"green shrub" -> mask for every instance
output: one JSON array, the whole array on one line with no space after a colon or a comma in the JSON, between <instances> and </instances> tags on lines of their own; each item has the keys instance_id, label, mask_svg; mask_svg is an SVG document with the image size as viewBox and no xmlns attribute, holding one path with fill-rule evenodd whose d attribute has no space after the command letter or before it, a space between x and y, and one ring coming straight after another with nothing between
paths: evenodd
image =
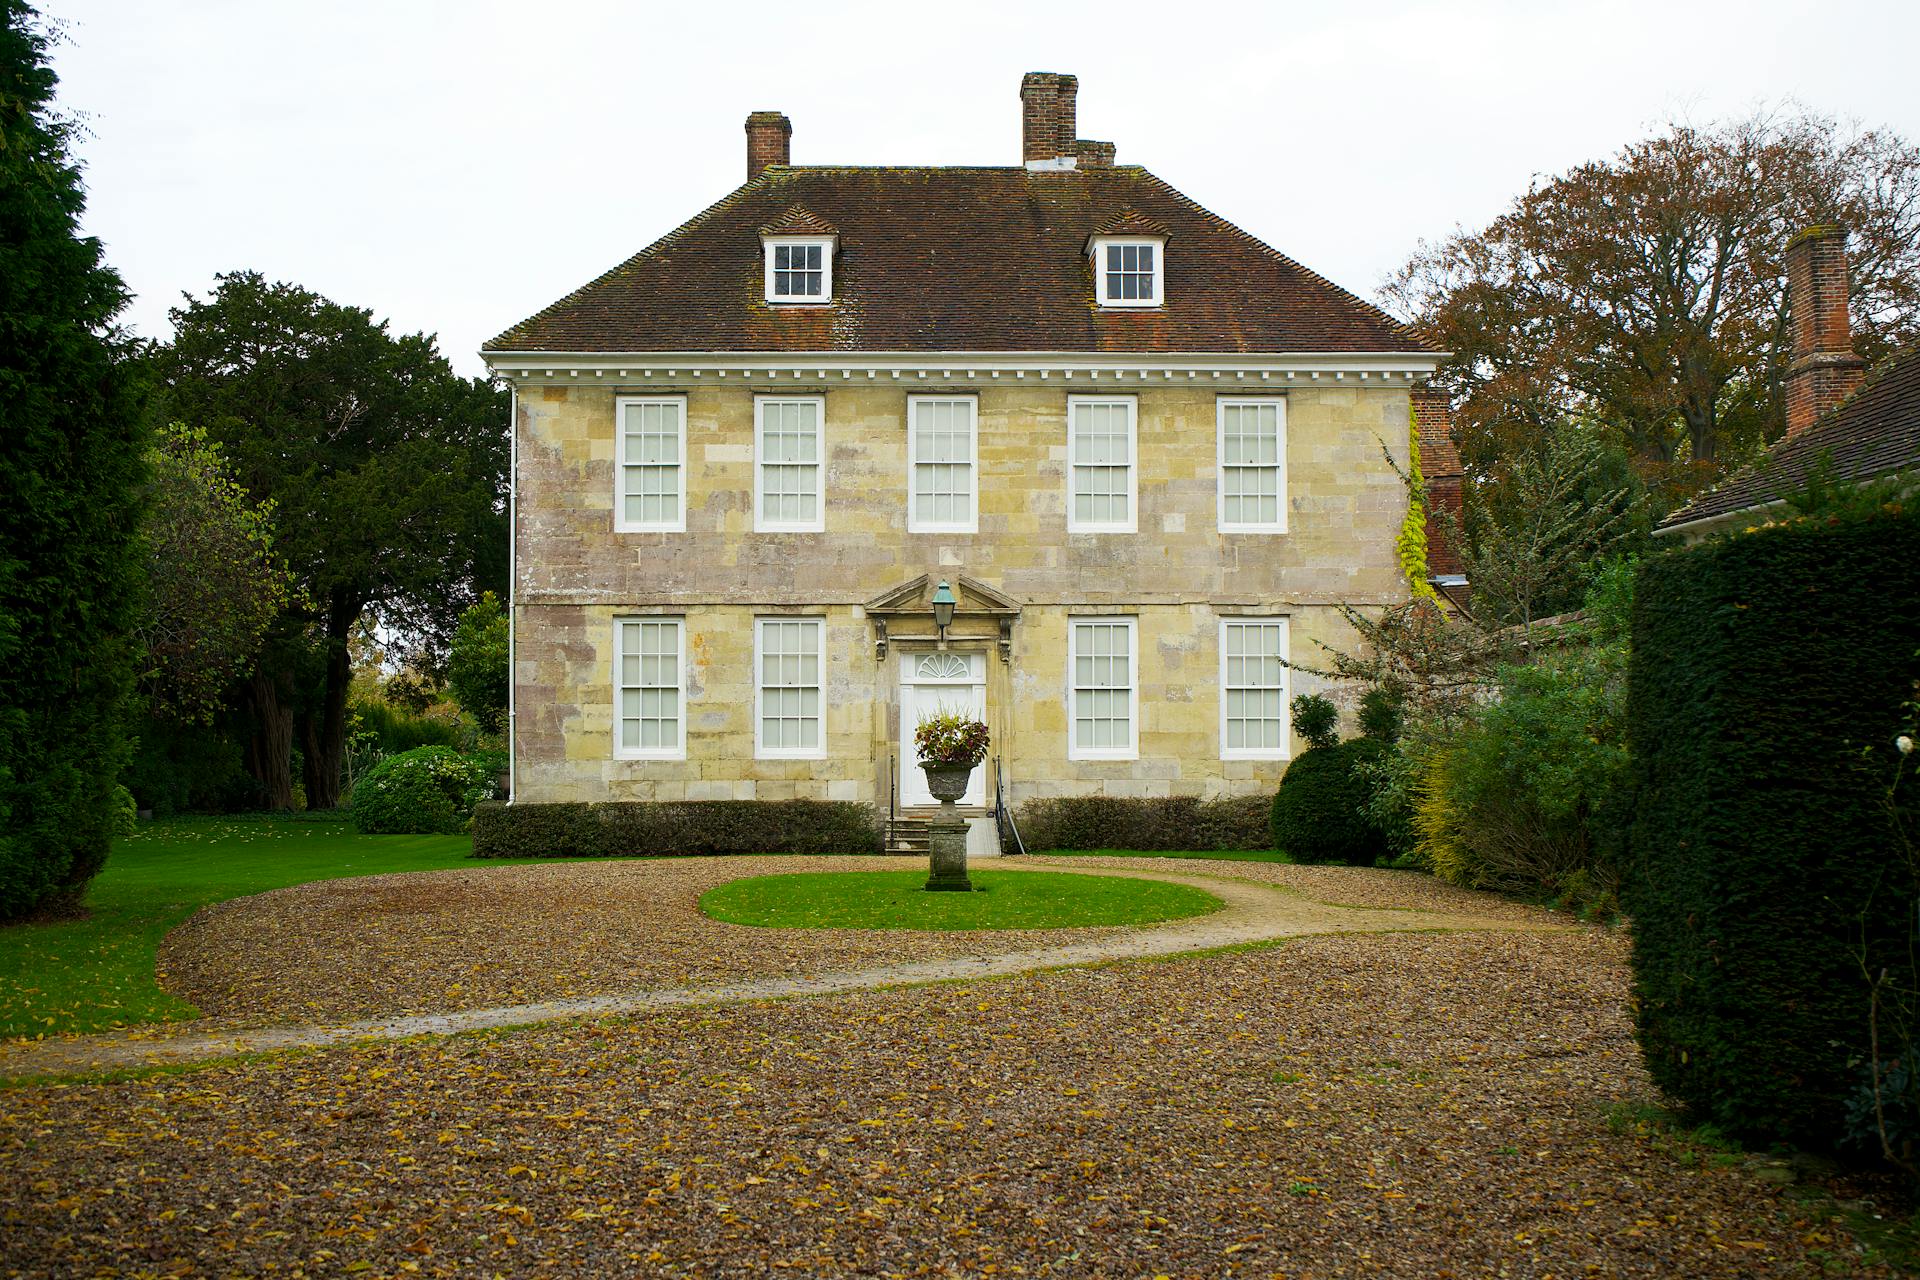
<instances>
[{"instance_id":1,"label":"green shrub","mask_svg":"<svg viewBox=\"0 0 1920 1280\"><path fill-rule=\"evenodd\" d=\"M1322 695L1306 694L1296 696L1290 703L1292 728L1308 745L1310 749L1331 746L1338 742L1338 708L1328 699Z\"/></svg>"},{"instance_id":2,"label":"green shrub","mask_svg":"<svg viewBox=\"0 0 1920 1280\"><path fill-rule=\"evenodd\" d=\"M207 726L182 726L157 716L146 716L137 721L138 743L119 780L133 794L139 807L151 809L160 818L188 812L241 812L264 808L266 796L258 781L245 770L241 730L226 716Z\"/></svg>"},{"instance_id":3,"label":"green shrub","mask_svg":"<svg viewBox=\"0 0 1920 1280\"><path fill-rule=\"evenodd\" d=\"M1426 864L1442 878L1465 886L1538 897L1578 891L1583 900L1608 897L1618 879L1603 836L1628 764L1623 725L1625 650L1598 645L1570 647L1531 666L1502 668L1496 697L1459 723L1448 740L1432 748L1416 788L1416 820ZM1585 887L1568 885L1577 872L1585 878Z\"/></svg>"},{"instance_id":4,"label":"green shrub","mask_svg":"<svg viewBox=\"0 0 1920 1280\"><path fill-rule=\"evenodd\" d=\"M1097 796L1065 797L1030 801L1018 807L1014 817L1028 851L1114 849L1149 851L1259 850L1268 848L1264 795L1206 800L1190 796L1142 798Z\"/></svg>"},{"instance_id":5,"label":"green shrub","mask_svg":"<svg viewBox=\"0 0 1920 1280\"><path fill-rule=\"evenodd\" d=\"M414 712L381 699L356 699L351 705L350 711L358 717L360 729L375 736L380 755L395 755L424 746L462 747L465 735L450 706L444 708L445 714L437 716L430 711Z\"/></svg>"},{"instance_id":6,"label":"green shrub","mask_svg":"<svg viewBox=\"0 0 1920 1280\"><path fill-rule=\"evenodd\" d=\"M1390 685L1376 685L1365 692L1360 701L1358 719L1362 736L1388 743L1396 741L1401 733L1405 716L1406 695L1403 689Z\"/></svg>"},{"instance_id":7,"label":"green shrub","mask_svg":"<svg viewBox=\"0 0 1920 1280\"><path fill-rule=\"evenodd\" d=\"M133 795L125 786L117 785L113 788L112 802L111 835L115 838L130 836L136 828L138 817L138 808Z\"/></svg>"},{"instance_id":8,"label":"green shrub","mask_svg":"<svg viewBox=\"0 0 1920 1280\"><path fill-rule=\"evenodd\" d=\"M1887 799L1903 705L1920 670L1920 516L1891 512L1851 522L1798 521L1671 553L1643 566L1635 605L1627 714L1632 804L1622 896L1634 923L1632 960L1640 1041L1653 1079L1697 1117L1744 1138L1827 1145L1839 1136L1864 1063L1870 1062L1871 974L1893 973L1912 986L1911 930L1918 895L1897 854L1900 816Z\"/></svg>"},{"instance_id":9,"label":"green shrub","mask_svg":"<svg viewBox=\"0 0 1920 1280\"><path fill-rule=\"evenodd\" d=\"M1379 762L1389 750L1385 744L1364 737L1309 749L1290 764L1270 805L1270 844L1299 862L1373 865L1389 853L1386 837L1366 811L1373 790L1365 767Z\"/></svg>"},{"instance_id":10,"label":"green shrub","mask_svg":"<svg viewBox=\"0 0 1920 1280\"><path fill-rule=\"evenodd\" d=\"M485 762L441 746L427 746L384 759L372 767L354 786L349 802L354 825L362 833L419 834L463 831L476 804L494 796L496 772Z\"/></svg>"},{"instance_id":11,"label":"green shrub","mask_svg":"<svg viewBox=\"0 0 1920 1280\"><path fill-rule=\"evenodd\" d=\"M556 803L482 803L473 817L474 857L579 857L753 854L869 854L881 851L882 833L872 808L852 802L756 801Z\"/></svg>"}]
</instances>

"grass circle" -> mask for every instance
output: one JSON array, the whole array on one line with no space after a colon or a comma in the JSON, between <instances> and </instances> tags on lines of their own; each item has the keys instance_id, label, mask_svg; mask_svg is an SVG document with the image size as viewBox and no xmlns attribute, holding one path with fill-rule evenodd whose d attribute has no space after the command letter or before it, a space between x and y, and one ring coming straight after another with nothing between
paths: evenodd
<instances>
[{"instance_id":1,"label":"grass circle","mask_svg":"<svg viewBox=\"0 0 1920 1280\"><path fill-rule=\"evenodd\" d=\"M926 892L926 870L773 874L733 881L711 889L699 899L704 913L725 922L764 927L951 931L1060 928L1141 924L1208 914L1224 907L1220 898L1194 887L1152 880L1055 872L970 869L973 893Z\"/></svg>"}]
</instances>

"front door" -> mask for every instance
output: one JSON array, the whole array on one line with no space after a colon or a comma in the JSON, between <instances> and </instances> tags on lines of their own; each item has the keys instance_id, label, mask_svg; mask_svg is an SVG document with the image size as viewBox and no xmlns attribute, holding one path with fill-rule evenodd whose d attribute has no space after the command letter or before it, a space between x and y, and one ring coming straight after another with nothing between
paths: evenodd
<instances>
[{"instance_id":1,"label":"front door","mask_svg":"<svg viewBox=\"0 0 1920 1280\"><path fill-rule=\"evenodd\" d=\"M931 806L938 803L928 791L914 742L914 732L922 719L944 712L959 711L984 721L986 708L985 687L986 654L980 652L940 651L902 654L899 796L903 807ZM987 765L984 761L973 773L961 806L985 806Z\"/></svg>"}]
</instances>

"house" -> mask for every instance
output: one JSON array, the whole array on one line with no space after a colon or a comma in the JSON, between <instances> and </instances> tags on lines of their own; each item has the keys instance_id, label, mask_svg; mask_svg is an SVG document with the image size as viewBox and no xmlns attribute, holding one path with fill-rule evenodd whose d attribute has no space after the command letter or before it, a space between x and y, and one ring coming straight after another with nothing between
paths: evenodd
<instances>
[{"instance_id":1,"label":"house","mask_svg":"<svg viewBox=\"0 0 1920 1280\"><path fill-rule=\"evenodd\" d=\"M1408 503L1394 465L1408 464L1410 397L1422 394L1439 355L1407 328L1077 132L1074 76L1034 72L1023 79L1021 162L982 168L794 166L787 118L767 111L747 117L746 182L647 248L487 344L486 362L514 388L512 782L515 802L822 798L906 809L931 803L911 745L917 721L935 708L972 708L989 722L995 744L967 799L978 849L994 843L986 816L997 802L1079 794L1210 797L1271 792L1296 747L1287 712L1302 663L1350 639L1337 605L1388 605L1408 597L1394 542ZM937 628L931 601L943 583L957 600L950 626ZM1444 440L1444 399L1421 419Z\"/></svg>"},{"instance_id":2,"label":"house","mask_svg":"<svg viewBox=\"0 0 1920 1280\"><path fill-rule=\"evenodd\" d=\"M1764 521L1787 509L1787 496L1803 491L1817 474L1840 483L1861 483L1920 470L1920 348L1895 355L1868 377L1865 363L1853 350L1848 301L1849 276L1844 228L1829 225L1807 228L1789 243L1786 259L1794 358L1786 379L1787 432L1761 459L1669 515L1654 532L1690 542Z\"/></svg>"}]
</instances>

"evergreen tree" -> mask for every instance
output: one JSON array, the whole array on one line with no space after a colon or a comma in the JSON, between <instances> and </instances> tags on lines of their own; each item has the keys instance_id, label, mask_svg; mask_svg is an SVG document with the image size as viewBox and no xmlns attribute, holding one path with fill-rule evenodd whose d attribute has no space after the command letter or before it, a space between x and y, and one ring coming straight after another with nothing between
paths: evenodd
<instances>
[{"instance_id":1,"label":"evergreen tree","mask_svg":"<svg viewBox=\"0 0 1920 1280\"><path fill-rule=\"evenodd\" d=\"M47 62L51 34L36 12L20 0L0 0L0 919L74 907L107 857L115 778L128 753L123 711L132 671L130 635L137 598L144 438L131 367L112 326L128 295L118 275L104 264L100 243L78 232L85 196L71 148L75 126L52 107L57 78Z\"/></svg>"}]
</instances>

